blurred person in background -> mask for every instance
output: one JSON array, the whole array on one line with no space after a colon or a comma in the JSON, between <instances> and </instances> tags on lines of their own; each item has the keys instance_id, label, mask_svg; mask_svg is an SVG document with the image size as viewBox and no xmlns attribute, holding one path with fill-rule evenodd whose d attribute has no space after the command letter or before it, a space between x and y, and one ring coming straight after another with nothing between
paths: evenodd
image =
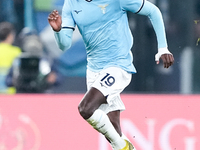
<instances>
[{"instance_id":1,"label":"blurred person in background","mask_svg":"<svg viewBox=\"0 0 200 150\"><path fill-rule=\"evenodd\" d=\"M21 47L23 51L23 52L20 56L15 59L11 67L7 76L6 77L6 85L9 87L13 86L16 88L16 92L19 93L38 93L51 92L50 87L59 83L60 79L55 67L56 63L51 63L51 62L44 53L43 48L43 43L41 43L40 39L36 32L37 31L31 31L27 28L24 28L20 34L21 42Z\"/></svg>"},{"instance_id":2,"label":"blurred person in background","mask_svg":"<svg viewBox=\"0 0 200 150\"><path fill-rule=\"evenodd\" d=\"M136 150L130 142L122 133L120 125L120 112L126 109L120 97L120 93L128 86L131 80L132 73L136 73L136 69L132 63L133 59L130 51L133 43L133 38L128 25L127 10L137 14L148 16L152 23L157 36L158 46L158 52L155 57L155 60L158 65L160 57L164 64L164 68L168 68L173 64L174 60L173 56L170 51L169 53L163 20L160 10L153 4L148 1L142 0L108 0L104 1L82 0L65 0L62 12L62 19L57 10L52 11L48 18L49 23L55 32L55 37L60 49L63 50L67 50L71 45L73 31L75 30L75 26L77 25L85 43L87 54L87 82L88 90L78 107L80 115L95 129L106 137L114 150Z\"/></svg>"},{"instance_id":3,"label":"blurred person in background","mask_svg":"<svg viewBox=\"0 0 200 150\"><path fill-rule=\"evenodd\" d=\"M13 60L21 54L21 49L18 47L12 45L15 39L15 30L12 24L8 22L4 22L0 23L0 92L3 93L15 93L15 92L14 88L7 88L7 87L5 83L5 78L11 66L12 66Z\"/></svg>"}]
</instances>

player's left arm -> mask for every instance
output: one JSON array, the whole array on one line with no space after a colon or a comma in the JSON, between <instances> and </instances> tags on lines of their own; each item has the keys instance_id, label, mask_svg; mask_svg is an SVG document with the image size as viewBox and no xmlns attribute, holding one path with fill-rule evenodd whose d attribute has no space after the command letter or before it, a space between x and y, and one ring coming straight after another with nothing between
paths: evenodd
<instances>
[{"instance_id":1,"label":"player's left arm","mask_svg":"<svg viewBox=\"0 0 200 150\"><path fill-rule=\"evenodd\" d=\"M153 4L147 1L144 1L144 3L142 7L137 13L138 14L148 16L152 24L155 31L158 43L158 52L155 56L155 60L159 65L159 59L161 58L164 64L164 67L167 68L171 66L174 62L174 58L172 54L168 49L168 47L166 37L165 28L162 15L158 7L157 7Z\"/></svg>"},{"instance_id":2,"label":"player's left arm","mask_svg":"<svg viewBox=\"0 0 200 150\"><path fill-rule=\"evenodd\" d=\"M161 58L164 64L165 69L166 68L170 67L173 63L174 62L174 58L172 54L168 49L168 47L166 37L165 28L161 12L160 11L156 6L148 1L144 0L120 0L121 8L124 10L134 12L132 13L148 16L152 24L156 34L158 45L158 52L155 56L155 60L157 63L157 64L159 63L159 59Z\"/></svg>"}]
</instances>

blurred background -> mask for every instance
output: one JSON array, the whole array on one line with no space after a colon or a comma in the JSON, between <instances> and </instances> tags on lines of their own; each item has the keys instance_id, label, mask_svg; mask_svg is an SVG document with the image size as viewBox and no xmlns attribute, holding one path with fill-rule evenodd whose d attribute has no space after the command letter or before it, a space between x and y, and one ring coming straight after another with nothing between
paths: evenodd
<instances>
[{"instance_id":1,"label":"blurred background","mask_svg":"<svg viewBox=\"0 0 200 150\"><path fill-rule=\"evenodd\" d=\"M15 32L15 36L14 41L9 44L19 47L22 53L14 54L1 47L0 74L0 92L9 94L14 93L68 93L70 92L81 93L86 91L85 79L86 63L86 55L84 45L78 30L76 29L73 39L73 44L69 51L63 52L59 50L55 42L53 32L48 24L47 18L49 13L56 8L60 13L64 0L0 0L0 22L8 22L13 25ZM200 0L150 0L159 7L163 15L166 28L169 50L174 54L175 62L171 68L165 69L161 65L155 65L154 56L157 52L157 44L154 31L147 17L136 15L129 12L129 22L134 38L134 45L132 49L134 57L134 63L138 72L137 74L134 74L131 84L126 88L124 92L129 93L178 93L183 94L200 93L200 68L199 64L200 46ZM2 58L9 58L9 61Z\"/></svg>"},{"instance_id":2,"label":"blurred background","mask_svg":"<svg viewBox=\"0 0 200 150\"><path fill-rule=\"evenodd\" d=\"M99 134L89 126L87 122L80 117L77 107L86 90L86 54L83 41L77 28L74 33L72 46L69 50L64 52L58 49L54 38L54 34L48 23L47 17L52 10L57 9L61 14L62 6L65 0L0 0L0 150L66 150L71 149L94 150L111 150L111 148L103 136ZM154 31L150 22L147 17L137 15L128 13L130 27L134 37L134 45L132 49L135 64L138 74L134 74L130 84L121 95L127 110L122 113L121 120L121 126L124 133L131 141L136 146L137 150L200 150L200 122L199 118L200 92L200 0L149 0L160 8L164 19L169 49L173 54L175 58L175 62L173 66L168 69L163 69L162 62L157 66L153 58L157 52L157 43Z\"/></svg>"}]
</instances>

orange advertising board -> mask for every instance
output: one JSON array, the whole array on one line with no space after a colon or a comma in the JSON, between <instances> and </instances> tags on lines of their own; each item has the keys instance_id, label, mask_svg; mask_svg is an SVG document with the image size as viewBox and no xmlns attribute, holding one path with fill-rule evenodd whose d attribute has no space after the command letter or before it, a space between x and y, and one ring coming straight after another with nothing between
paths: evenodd
<instances>
[{"instance_id":1,"label":"orange advertising board","mask_svg":"<svg viewBox=\"0 0 200 150\"><path fill-rule=\"evenodd\" d=\"M19 95L0 95L0 149L3 150L78 150L111 150L111 148L103 136L99 134L79 115L77 107L84 94L62 94L54 95L48 94L44 95L24 94ZM124 133L135 146L139 150L200 150L200 117L199 113L200 99L200 95L148 95L126 94L121 95L126 107L126 111L122 112L121 117L121 126Z\"/></svg>"}]
</instances>

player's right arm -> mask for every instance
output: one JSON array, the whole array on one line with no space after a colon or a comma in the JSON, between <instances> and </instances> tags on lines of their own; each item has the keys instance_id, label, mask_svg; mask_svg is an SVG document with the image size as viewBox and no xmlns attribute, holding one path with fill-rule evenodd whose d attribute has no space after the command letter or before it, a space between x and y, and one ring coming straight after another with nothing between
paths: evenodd
<instances>
[{"instance_id":1,"label":"player's right arm","mask_svg":"<svg viewBox=\"0 0 200 150\"><path fill-rule=\"evenodd\" d=\"M71 46L72 41L73 27L72 29L70 28L62 28L62 19L57 10L55 10L51 12L48 17L48 21L50 25L54 31L55 38L58 45L60 49L64 51L65 50L69 49Z\"/></svg>"}]
</instances>

